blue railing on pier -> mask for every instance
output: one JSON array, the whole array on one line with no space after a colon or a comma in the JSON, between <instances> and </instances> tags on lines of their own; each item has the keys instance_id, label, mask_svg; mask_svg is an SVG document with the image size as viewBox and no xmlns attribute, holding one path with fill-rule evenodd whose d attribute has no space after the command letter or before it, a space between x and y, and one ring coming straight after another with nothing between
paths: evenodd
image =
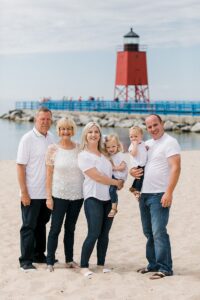
<instances>
[{"instance_id":1,"label":"blue railing on pier","mask_svg":"<svg viewBox=\"0 0 200 300\"><path fill-rule=\"evenodd\" d=\"M29 109L33 110L37 109L42 106L48 107L49 109L54 110L80 111L85 111L92 112L90 111L103 112L110 112L136 114L145 114L154 113L164 115L189 115L196 116L200 115L200 101L158 101L147 103L141 103L118 101L120 102L115 101L105 100L98 101L84 100L80 101L76 100L51 100L46 102L32 101L19 101L15 103L15 109Z\"/></svg>"}]
</instances>

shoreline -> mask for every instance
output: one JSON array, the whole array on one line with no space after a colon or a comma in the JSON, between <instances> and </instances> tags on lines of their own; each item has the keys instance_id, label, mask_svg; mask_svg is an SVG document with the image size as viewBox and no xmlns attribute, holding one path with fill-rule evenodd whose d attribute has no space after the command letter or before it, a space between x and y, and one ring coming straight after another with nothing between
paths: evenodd
<instances>
[{"instance_id":1,"label":"shoreline","mask_svg":"<svg viewBox=\"0 0 200 300\"><path fill-rule=\"evenodd\" d=\"M145 117L148 115L136 114L115 113L97 112L88 112L70 111L66 111L52 110L53 114L53 122L55 123L59 118L63 117L72 116L78 127L86 125L90 121L98 122L101 127L125 128L129 128L133 126L139 126L146 131L145 121ZM181 133L188 133L193 132L200 133L200 116L186 116L164 115L160 115L164 123L165 131L173 131ZM23 110L15 109L8 111L10 112L1 115L0 119L5 120L3 119L9 120L20 123L21 122L33 122L34 118L35 110Z\"/></svg>"},{"instance_id":2,"label":"shoreline","mask_svg":"<svg viewBox=\"0 0 200 300\"><path fill-rule=\"evenodd\" d=\"M60 233L57 254L60 263L56 267L53 273L46 272L46 265L37 265L38 271L30 273L24 273L19 268L18 258L20 253L19 244L19 232L21 224L21 217L18 187L14 160L0 160L0 172L1 184L0 195L1 199L0 222L1 237L0 260L0 268L1 276L0 280L1 300L11 299L16 300L48 300L52 299L87 300L135 300L142 300L146 299L153 300L161 298L165 300L175 299L188 300L200 300L200 267L198 263L200 250L199 235L200 220L198 212L200 188L199 182L200 156L200 151L181 151L182 161L182 170L179 182L175 191L173 204L171 209L168 227L172 246L172 253L174 265L174 276L154 281L149 280L149 274L142 275L137 273L137 269L146 265L145 250L146 240L142 232L138 203L128 190L132 179L129 175L124 188L119 194L119 211L114 220L110 235L110 242L107 257L107 266L113 269L110 274L103 274L97 270L96 263L95 250L91 258L91 269L96 273L91 280L84 278L78 271L64 268L63 231ZM79 263L82 244L86 234L86 222L83 209L82 208L76 229L74 255L75 260Z\"/></svg>"}]
</instances>

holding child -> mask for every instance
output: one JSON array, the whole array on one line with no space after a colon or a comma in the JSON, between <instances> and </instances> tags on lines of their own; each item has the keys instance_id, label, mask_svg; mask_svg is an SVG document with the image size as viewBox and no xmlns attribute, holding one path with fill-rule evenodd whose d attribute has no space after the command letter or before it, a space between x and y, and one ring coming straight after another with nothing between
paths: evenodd
<instances>
[{"instance_id":1,"label":"holding child","mask_svg":"<svg viewBox=\"0 0 200 300\"><path fill-rule=\"evenodd\" d=\"M130 163L131 169L134 168L142 168L143 170L143 174L140 179L135 179L130 190L134 194L137 199L138 200L139 200L140 194L142 187L144 176L144 169L147 159L147 148L143 140L143 129L138 126L134 126L129 129L129 136L131 143L128 150L131 156L130 159Z\"/></svg>"},{"instance_id":2,"label":"holding child","mask_svg":"<svg viewBox=\"0 0 200 300\"><path fill-rule=\"evenodd\" d=\"M125 181L127 178L127 165L124 158L124 154L122 153L123 149L123 147L117 135L115 134L111 134L107 136L106 135L104 142L104 146L106 153L110 159L111 162L113 167L113 178L115 179L119 179ZM112 206L112 208L108 216L109 217L114 217L117 212L118 197L117 192L117 186L110 186L110 195Z\"/></svg>"}]
</instances>

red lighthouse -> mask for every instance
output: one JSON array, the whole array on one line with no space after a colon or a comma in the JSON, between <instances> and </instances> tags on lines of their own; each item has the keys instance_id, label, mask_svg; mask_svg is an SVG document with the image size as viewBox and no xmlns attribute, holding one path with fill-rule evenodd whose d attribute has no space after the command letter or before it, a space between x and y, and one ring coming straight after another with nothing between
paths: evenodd
<instances>
[{"instance_id":1,"label":"red lighthouse","mask_svg":"<svg viewBox=\"0 0 200 300\"><path fill-rule=\"evenodd\" d=\"M139 36L133 32L132 27L130 32L124 36L124 40L123 51L118 51L117 54L116 79L115 82L115 90L114 95L115 99L123 100L127 101L144 102L149 102L149 95L148 82L147 67L146 54L145 50L140 51L141 47L139 45Z\"/></svg>"}]
</instances>

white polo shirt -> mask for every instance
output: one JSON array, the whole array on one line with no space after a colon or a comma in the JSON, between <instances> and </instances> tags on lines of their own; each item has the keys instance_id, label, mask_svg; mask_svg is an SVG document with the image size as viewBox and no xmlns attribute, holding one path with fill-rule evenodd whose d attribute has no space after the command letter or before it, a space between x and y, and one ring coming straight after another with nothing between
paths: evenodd
<instances>
[{"instance_id":1,"label":"white polo shirt","mask_svg":"<svg viewBox=\"0 0 200 300\"><path fill-rule=\"evenodd\" d=\"M87 151L83 151L79 153L78 158L78 163L79 167L83 173L84 177L83 189L84 199L86 199L90 197L94 197L98 199L99 200L105 201L110 200L109 187L111 186L103 184L102 184L95 181L85 174L85 170L86 171L90 169L95 168L101 173L111 178L112 178L112 166L110 162L105 156L101 154L101 156L96 155Z\"/></svg>"},{"instance_id":2,"label":"white polo shirt","mask_svg":"<svg viewBox=\"0 0 200 300\"><path fill-rule=\"evenodd\" d=\"M172 137L165 133L160 139L156 140L152 139L146 142L146 143L149 148L147 152L148 157L147 162L145 167L144 178L142 189L142 193L158 193L165 192L168 185L169 179L170 168L168 162L168 158L172 156L180 153L180 147L176 139Z\"/></svg>"},{"instance_id":3,"label":"white polo shirt","mask_svg":"<svg viewBox=\"0 0 200 300\"><path fill-rule=\"evenodd\" d=\"M43 135L37 131L35 126L31 131L27 132L21 139L19 144L16 163L19 164L26 165L26 182L29 195L31 199L46 199L46 175L45 156L47 149L48 145L54 143L54 137L52 133L48 132L46 136Z\"/></svg>"}]
</instances>

